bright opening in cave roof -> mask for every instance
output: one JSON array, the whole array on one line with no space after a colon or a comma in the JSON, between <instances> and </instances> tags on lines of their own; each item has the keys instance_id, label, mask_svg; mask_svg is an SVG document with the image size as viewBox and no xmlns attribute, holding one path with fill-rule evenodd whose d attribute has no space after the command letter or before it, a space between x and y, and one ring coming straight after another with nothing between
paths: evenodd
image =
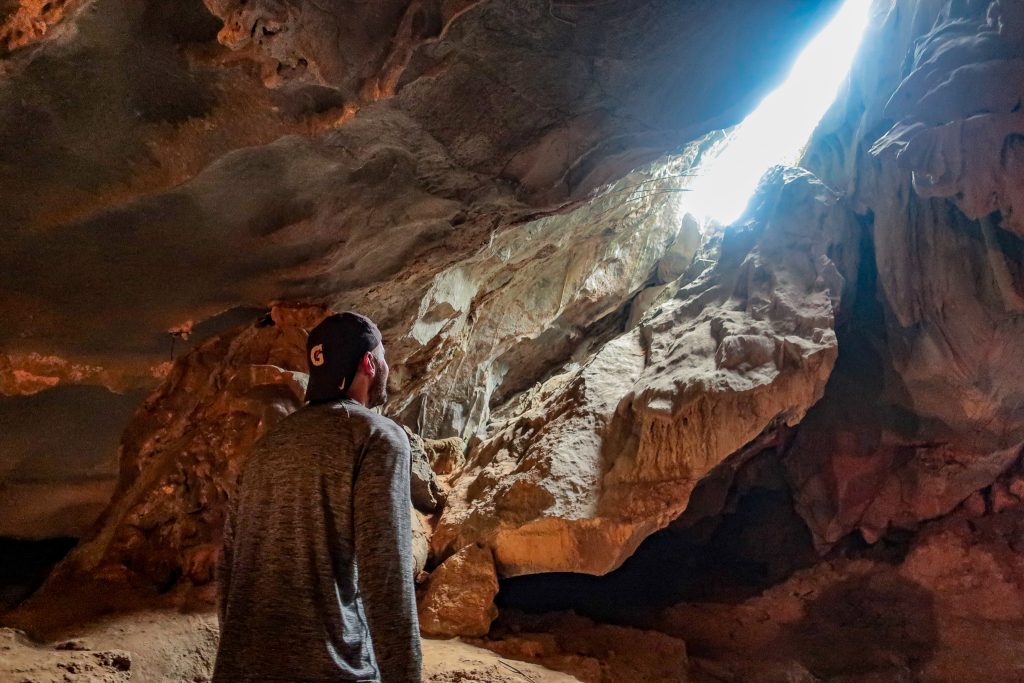
<instances>
[{"instance_id":1,"label":"bright opening in cave roof","mask_svg":"<svg viewBox=\"0 0 1024 683\"><path fill-rule=\"evenodd\" d=\"M701 166L688 192L681 195L686 210L697 216L726 225L738 219L765 170L776 164L797 162L796 158L836 96L839 88L848 73L867 24L870 0L847 0L832 19L803 50L784 82L766 97L754 111L730 133L726 141L719 146L719 151Z\"/></svg>"}]
</instances>

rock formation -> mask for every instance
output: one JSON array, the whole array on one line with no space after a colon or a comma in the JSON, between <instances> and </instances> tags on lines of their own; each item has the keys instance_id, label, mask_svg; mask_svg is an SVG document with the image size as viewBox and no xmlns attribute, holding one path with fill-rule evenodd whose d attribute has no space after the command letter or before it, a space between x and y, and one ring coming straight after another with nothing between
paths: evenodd
<instances>
[{"instance_id":1,"label":"rock formation","mask_svg":"<svg viewBox=\"0 0 1024 683\"><path fill-rule=\"evenodd\" d=\"M461 636L480 637L486 635L497 613L493 600L499 589L491 548L483 545L474 544L466 546L446 559L432 574L423 595L419 600L419 617L421 632L428 636Z\"/></svg>"},{"instance_id":2,"label":"rock formation","mask_svg":"<svg viewBox=\"0 0 1024 683\"><path fill-rule=\"evenodd\" d=\"M1001 199L980 214L967 195L952 190L953 201L939 198L939 178L923 188L925 169L923 156L913 156L930 139L927 125L979 124L989 116L970 116L994 106L981 95L999 90L960 91L967 74L976 70L974 58L986 50L1021 50L1017 13L998 2L948 10L943 2L899 3L878 16L864 52L847 89L820 126L808 149L804 163L829 185L844 192L867 225L867 256L875 285L863 292L864 305L849 339L849 370L834 378L835 401L827 399L801 432L788 460L802 513L820 543L828 546L856 528L872 543L893 527L912 530L920 521L946 514L973 492L987 486L1019 456L1024 436L1020 419L1022 368L1018 361L1024 309L1018 307L1021 249L1008 202ZM942 183L984 184L993 199L1023 178L1008 166L995 176L936 148L934 160L946 153L949 176ZM958 111L938 105L955 90ZM907 134L918 142L901 148ZM885 133L895 115L902 121ZM999 71L998 60L984 63ZM972 143L972 154L986 154Z\"/></svg>"},{"instance_id":3,"label":"rock formation","mask_svg":"<svg viewBox=\"0 0 1024 683\"><path fill-rule=\"evenodd\" d=\"M498 571L505 576L544 571L604 573L617 567L643 539L681 514L695 484L715 466L767 429L798 422L822 393L837 353L833 322L845 281L828 254L846 239L852 216L831 192L807 173L779 170L764 185L749 215L722 236L713 265L702 271L699 264L674 295L656 307L637 327L605 344L577 367L556 375L511 405L491 434L476 445L458 478L434 537L435 552L442 557L473 541L493 544Z\"/></svg>"},{"instance_id":4,"label":"rock formation","mask_svg":"<svg viewBox=\"0 0 1024 683\"><path fill-rule=\"evenodd\" d=\"M439 274L472 257L512 227L586 197L593 190L742 116L756 102L834 1L757 2L710 11L689 3L585 3L532 0L526 3L336 2L326 11L318 3L147 1L129 6L110 0L41 3L25 0L0 6L0 189L5 248L0 252L0 311L8 323L0 333L0 391L15 397L70 384L102 386L113 392L152 391L168 375L169 359L257 317L276 301L302 301L364 310L379 319L398 358L421 353L401 376L419 381L432 356L422 327L408 334L422 301L428 330L445 316L423 301ZM480 417L416 421L419 405L408 405L402 417L429 436L467 435L481 426ZM513 325L508 336L549 334L544 344L564 354L579 330L537 320L521 333ZM82 524L43 511L59 533L79 533ZM517 381L521 390L550 368L546 358ZM102 506L109 483L81 503ZM60 466L76 456L63 452L50 455ZM38 266L60 263L59 278ZM32 429L46 432L49 420L39 417ZM591 325L586 315L564 325ZM563 265L552 252L549 267Z\"/></svg>"}]
</instances>

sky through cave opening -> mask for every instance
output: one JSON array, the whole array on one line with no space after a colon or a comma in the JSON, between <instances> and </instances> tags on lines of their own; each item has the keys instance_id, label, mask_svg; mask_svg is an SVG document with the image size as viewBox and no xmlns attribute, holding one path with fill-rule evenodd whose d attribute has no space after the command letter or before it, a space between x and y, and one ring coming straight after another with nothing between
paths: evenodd
<instances>
[{"instance_id":1,"label":"sky through cave opening","mask_svg":"<svg viewBox=\"0 0 1024 683\"><path fill-rule=\"evenodd\" d=\"M679 193L683 208L706 223L730 224L739 218L764 172L776 164L794 164L818 124L834 101L850 69L868 23L871 0L846 0L834 16L801 52L783 83L763 99L756 109L737 125L696 170L687 192Z\"/></svg>"}]
</instances>

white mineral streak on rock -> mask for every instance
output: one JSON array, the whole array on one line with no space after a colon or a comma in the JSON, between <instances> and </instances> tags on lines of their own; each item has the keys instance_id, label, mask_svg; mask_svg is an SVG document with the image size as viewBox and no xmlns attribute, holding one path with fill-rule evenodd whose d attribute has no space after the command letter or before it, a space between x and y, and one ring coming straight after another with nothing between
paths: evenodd
<instances>
[{"instance_id":1,"label":"white mineral streak on rock","mask_svg":"<svg viewBox=\"0 0 1024 683\"><path fill-rule=\"evenodd\" d=\"M749 218L728 229L721 238L718 261L634 329L609 342L579 365L549 379L500 412L486 438L476 445L454 487L432 542L435 553L443 557L477 541L492 545L499 574L507 576L546 571L608 572L619 566L645 537L684 511L691 489L709 470L767 428L780 423L795 424L821 395L837 354L832 317L844 283L828 256L829 248L848 238L851 213L809 173L779 168L761 190Z\"/></svg>"}]
</instances>

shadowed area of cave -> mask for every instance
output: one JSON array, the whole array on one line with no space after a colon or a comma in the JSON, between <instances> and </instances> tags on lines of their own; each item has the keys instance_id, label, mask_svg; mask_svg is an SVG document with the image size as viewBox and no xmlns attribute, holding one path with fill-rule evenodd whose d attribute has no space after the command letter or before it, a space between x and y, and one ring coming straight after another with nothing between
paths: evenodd
<instances>
[{"instance_id":1,"label":"shadowed area of cave","mask_svg":"<svg viewBox=\"0 0 1024 683\"><path fill-rule=\"evenodd\" d=\"M39 587L53 568L77 543L77 538L50 538L45 540L29 541L10 539L0 539L0 546L4 559L3 565L0 569L0 609L7 610L15 607Z\"/></svg>"},{"instance_id":2,"label":"shadowed area of cave","mask_svg":"<svg viewBox=\"0 0 1024 683\"><path fill-rule=\"evenodd\" d=\"M809 533L795 511L787 488L770 488L779 481L756 482L741 495L734 495L729 511L682 530L666 529L649 536L621 567L604 576L562 573L537 574L503 580L496 599L499 609L510 608L532 613L571 611L600 621L629 622L654 609L686 601L710 600L721 601L742 600L786 578L795 570L810 565L816 557ZM703 491L698 487L691 500L699 500Z\"/></svg>"}]
</instances>

